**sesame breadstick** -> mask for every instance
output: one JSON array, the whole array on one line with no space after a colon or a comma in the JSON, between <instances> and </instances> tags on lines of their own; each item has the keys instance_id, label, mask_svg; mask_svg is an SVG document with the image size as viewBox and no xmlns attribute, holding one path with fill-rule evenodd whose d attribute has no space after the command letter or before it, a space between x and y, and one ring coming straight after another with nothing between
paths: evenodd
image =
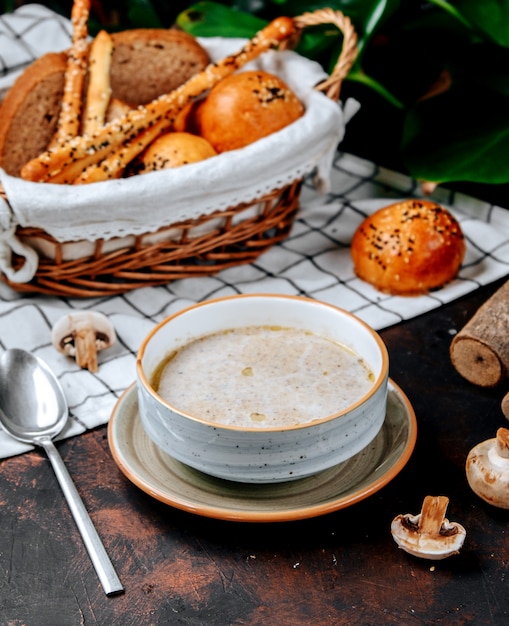
<instances>
[{"instance_id":1,"label":"sesame breadstick","mask_svg":"<svg viewBox=\"0 0 509 626\"><path fill-rule=\"evenodd\" d=\"M121 147L114 150L108 145L95 152L75 161L56 174L50 177L46 182L59 184L82 184L95 181L89 179L90 172L95 170L95 165L98 158L100 167L108 166L108 163L115 162L121 159L128 163L161 134L167 130L169 123L167 119L163 118L157 123L135 136ZM116 177L120 177L123 170L121 170Z\"/></svg>"},{"instance_id":2,"label":"sesame breadstick","mask_svg":"<svg viewBox=\"0 0 509 626\"><path fill-rule=\"evenodd\" d=\"M93 41L90 49L89 60L89 82L87 91L85 108L83 116L83 134L88 136L92 134L105 124L106 111L111 97L110 71L113 48L112 40L110 36L106 31L102 30L97 35Z\"/></svg>"},{"instance_id":3,"label":"sesame breadstick","mask_svg":"<svg viewBox=\"0 0 509 626\"><path fill-rule=\"evenodd\" d=\"M103 160L98 163L92 163L85 168L80 175L73 180L73 184L83 184L121 177L126 166L158 137L166 131L170 130L172 123L165 117L153 125L142 131L128 142L123 145L106 156ZM82 160L76 163L81 164Z\"/></svg>"},{"instance_id":4,"label":"sesame breadstick","mask_svg":"<svg viewBox=\"0 0 509 626\"><path fill-rule=\"evenodd\" d=\"M21 173L22 177L28 180L43 182L48 180L76 161L95 152L97 159L93 177L89 169L89 180L104 180L118 176L118 168L122 169L126 164L120 164L113 168L101 169L101 161L107 147L113 151L166 117L171 125L176 115L191 101L213 86L218 82L267 50L276 46L292 36L296 30L293 19L281 16L273 21L258 33L238 52L208 66L171 93L161 96L144 107L130 111L122 117L104 126L90 137L76 137L68 141L64 145L48 150L25 165Z\"/></svg>"},{"instance_id":5,"label":"sesame breadstick","mask_svg":"<svg viewBox=\"0 0 509 626\"><path fill-rule=\"evenodd\" d=\"M73 184L75 180L79 177L88 166L94 163L99 159L105 159L112 151L111 146L107 144L101 147L96 151L92 152L77 160L72 161L65 167L53 173L46 178L44 182L63 184Z\"/></svg>"},{"instance_id":6,"label":"sesame breadstick","mask_svg":"<svg viewBox=\"0 0 509 626\"><path fill-rule=\"evenodd\" d=\"M82 94L87 68L88 46L88 29L87 25L90 8L90 0L75 0L71 13L72 33L72 45L69 51L64 81L64 90L57 130L50 147L54 147L79 134L80 126Z\"/></svg>"}]
</instances>

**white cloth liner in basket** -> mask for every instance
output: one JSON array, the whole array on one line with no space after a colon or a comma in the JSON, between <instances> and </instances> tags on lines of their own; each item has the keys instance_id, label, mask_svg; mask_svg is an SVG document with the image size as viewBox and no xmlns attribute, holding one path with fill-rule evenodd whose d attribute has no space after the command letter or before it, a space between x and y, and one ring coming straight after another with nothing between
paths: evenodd
<instances>
[{"instance_id":1,"label":"white cloth liner in basket","mask_svg":"<svg viewBox=\"0 0 509 626\"><path fill-rule=\"evenodd\" d=\"M360 105L354 100L347 101L344 107L313 88L327 76L321 66L291 51L268 51L242 69L262 69L278 75L287 82L304 104L306 110L304 116L286 128L242 149L224 153L208 160L172 170L166 170L128 178L77 186L34 183L10 176L0 169L0 179L9 201L0 208L1 246L0 269L18 282L28 282L36 272L37 255L17 241L14 230L17 225L41 228L60 242L77 242L113 239L154 232L162 227L251 201L314 172L317 189L327 191L333 156L343 137L346 123ZM246 39L204 38L199 41L207 50L212 62L240 50ZM21 271L15 274L9 266L10 250L20 253L24 248L27 261Z\"/></svg>"}]
</instances>

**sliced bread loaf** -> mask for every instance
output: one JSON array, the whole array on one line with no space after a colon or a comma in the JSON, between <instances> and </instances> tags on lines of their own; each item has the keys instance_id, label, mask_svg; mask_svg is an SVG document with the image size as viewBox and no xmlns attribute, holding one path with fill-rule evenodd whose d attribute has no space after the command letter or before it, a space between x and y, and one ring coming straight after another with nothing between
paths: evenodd
<instances>
[{"instance_id":1,"label":"sliced bread loaf","mask_svg":"<svg viewBox=\"0 0 509 626\"><path fill-rule=\"evenodd\" d=\"M112 34L114 48L112 60L111 83L112 90L115 97L131 105L145 104L165 93L169 93L188 80L192 76L205 68L208 63L208 55L195 39L186 33L175 29L138 29Z\"/></svg>"},{"instance_id":2,"label":"sliced bread loaf","mask_svg":"<svg viewBox=\"0 0 509 626\"><path fill-rule=\"evenodd\" d=\"M18 176L24 163L45 150L56 130L64 85L64 75L68 56L64 53L48 53L31 64L18 78L7 94L0 108L0 165L7 173Z\"/></svg>"}]
</instances>

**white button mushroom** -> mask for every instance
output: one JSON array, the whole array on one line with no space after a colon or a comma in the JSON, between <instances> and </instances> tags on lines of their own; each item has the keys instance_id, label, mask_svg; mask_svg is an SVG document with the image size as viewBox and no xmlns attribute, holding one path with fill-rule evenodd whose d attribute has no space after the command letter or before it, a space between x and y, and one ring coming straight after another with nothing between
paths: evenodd
<instances>
[{"instance_id":1,"label":"white button mushroom","mask_svg":"<svg viewBox=\"0 0 509 626\"><path fill-rule=\"evenodd\" d=\"M464 542L466 532L463 526L454 522L450 522L445 516L449 500L446 496L425 496L420 515L400 514L392 521L391 532L394 539L400 548L417 557L434 560L440 560L458 553Z\"/></svg>"},{"instance_id":2,"label":"white button mushroom","mask_svg":"<svg viewBox=\"0 0 509 626\"><path fill-rule=\"evenodd\" d=\"M467 480L472 490L481 498L490 504L500 508L509 509L509 430L505 428L499 428L495 438L489 439L476 445L468 454L466 462L466 470Z\"/></svg>"},{"instance_id":3,"label":"white button mushroom","mask_svg":"<svg viewBox=\"0 0 509 626\"><path fill-rule=\"evenodd\" d=\"M67 314L58 320L52 329L52 344L59 351L69 356L75 357L78 365L82 368L86 368L93 372L97 372L98 368L97 357L97 352L107 348L114 344L116 340L116 334L113 326L109 319L102 313L91 311L79 311Z\"/></svg>"}]
</instances>

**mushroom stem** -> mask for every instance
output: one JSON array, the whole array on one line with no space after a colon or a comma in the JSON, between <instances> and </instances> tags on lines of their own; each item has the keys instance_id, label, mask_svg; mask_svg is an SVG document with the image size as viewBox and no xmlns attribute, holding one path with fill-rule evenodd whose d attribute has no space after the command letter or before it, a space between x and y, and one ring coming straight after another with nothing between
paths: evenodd
<instances>
[{"instance_id":1,"label":"mushroom stem","mask_svg":"<svg viewBox=\"0 0 509 626\"><path fill-rule=\"evenodd\" d=\"M96 340L96 333L94 329L90 328L81 328L75 332L74 337L76 357L76 362L81 368L85 368L94 373L98 371L98 366Z\"/></svg>"},{"instance_id":2,"label":"mushroom stem","mask_svg":"<svg viewBox=\"0 0 509 626\"><path fill-rule=\"evenodd\" d=\"M496 440L497 452L499 456L505 458L509 458L509 430L501 427L497 431L496 436Z\"/></svg>"},{"instance_id":3,"label":"mushroom stem","mask_svg":"<svg viewBox=\"0 0 509 626\"><path fill-rule=\"evenodd\" d=\"M434 535L438 535L443 529L445 514L450 500L445 496L426 496L423 502L419 523L419 532L423 534Z\"/></svg>"}]
</instances>

